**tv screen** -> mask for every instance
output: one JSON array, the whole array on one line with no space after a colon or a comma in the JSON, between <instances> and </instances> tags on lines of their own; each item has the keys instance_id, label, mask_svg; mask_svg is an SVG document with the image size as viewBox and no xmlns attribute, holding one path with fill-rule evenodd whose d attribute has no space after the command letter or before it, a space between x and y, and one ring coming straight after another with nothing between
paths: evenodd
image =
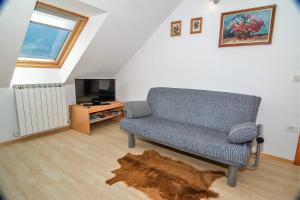
<instances>
[{"instance_id":1,"label":"tv screen","mask_svg":"<svg viewBox=\"0 0 300 200\"><path fill-rule=\"evenodd\" d=\"M99 100L100 102L115 101L115 80L113 79L76 79L75 82L76 98L76 102L77 104L88 103L92 103L94 99L95 100Z\"/></svg>"}]
</instances>

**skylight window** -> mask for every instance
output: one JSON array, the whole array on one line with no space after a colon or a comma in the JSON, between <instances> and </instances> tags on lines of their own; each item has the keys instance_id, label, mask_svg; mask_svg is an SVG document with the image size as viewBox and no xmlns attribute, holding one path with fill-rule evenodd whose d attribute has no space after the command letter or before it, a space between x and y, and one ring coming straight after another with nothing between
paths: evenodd
<instances>
[{"instance_id":1,"label":"skylight window","mask_svg":"<svg viewBox=\"0 0 300 200\"><path fill-rule=\"evenodd\" d=\"M88 18L71 12L38 2L34 11L21 49L19 55L17 66L24 67L49 67L58 68L62 66L85 25L88 19Z\"/></svg>"}]
</instances>

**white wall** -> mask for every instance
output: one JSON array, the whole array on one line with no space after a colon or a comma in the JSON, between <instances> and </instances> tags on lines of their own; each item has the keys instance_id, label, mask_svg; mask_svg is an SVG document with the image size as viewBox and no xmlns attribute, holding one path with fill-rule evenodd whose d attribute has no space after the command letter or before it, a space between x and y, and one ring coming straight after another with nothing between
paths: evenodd
<instances>
[{"instance_id":1,"label":"white wall","mask_svg":"<svg viewBox=\"0 0 300 200\"><path fill-rule=\"evenodd\" d=\"M62 83L62 79L60 73L61 69L41 68L28 68L16 67L11 81L11 85L26 84L37 84L56 83Z\"/></svg>"},{"instance_id":2,"label":"white wall","mask_svg":"<svg viewBox=\"0 0 300 200\"><path fill-rule=\"evenodd\" d=\"M15 66L19 53L20 48L22 44L32 12L35 6L36 0L10 0L5 3L3 9L0 14L0 25L1 29L0 38L0 83L0 87L8 87L10 84L12 76L14 72Z\"/></svg>"},{"instance_id":3,"label":"white wall","mask_svg":"<svg viewBox=\"0 0 300 200\"><path fill-rule=\"evenodd\" d=\"M80 0L83 2L102 9L105 10L108 14L96 35L71 73L67 80L68 83L72 82L74 78L84 75L97 74L101 76L106 75L111 77L115 75L144 43L158 27L162 22L177 6L182 0L100 0Z\"/></svg>"},{"instance_id":4,"label":"white wall","mask_svg":"<svg viewBox=\"0 0 300 200\"><path fill-rule=\"evenodd\" d=\"M297 98L298 106L298 122L300 125L300 82L294 84L297 84L298 92L297 91L298 95L298 100ZM298 54L297 59L298 57L297 68L297 75L300 76L300 39L298 39L298 43L296 43L298 47L298 51L297 49ZM298 35L300 35L300 29L298 26ZM300 6L298 3L299 13L300 11ZM300 132L300 126L299 128L299 134Z\"/></svg>"},{"instance_id":5,"label":"white wall","mask_svg":"<svg viewBox=\"0 0 300 200\"><path fill-rule=\"evenodd\" d=\"M6 2L3 8L0 13L0 25L1 29L0 46L0 102L0 140L5 140L13 138L13 132L18 131L18 126L15 103L14 96L12 88L8 88L10 84L13 73L14 73L15 65L19 52L21 46L27 29L28 23L32 14L32 11L35 5L36 0L30 0L26 1L22 0L12 0Z\"/></svg>"},{"instance_id":6,"label":"white wall","mask_svg":"<svg viewBox=\"0 0 300 200\"><path fill-rule=\"evenodd\" d=\"M18 126L17 115L16 110L14 93L12 88L0 88L0 119L1 123L0 132L0 141L9 139L13 138L13 132L17 132L18 130Z\"/></svg>"},{"instance_id":7,"label":"white wall","mask_svg":"<svg viewBox=\"0 0 300 200\"><path fill-rule=\"evenodd\" d=\"M297 97L297 104L298 110L297 108L298 118L298 124L300 124L300 82L294 84L298 85L296 86L297 88L297 92L298 96ZM297 68L298 66L297 71L297 75L300 76L300 54L299 56L300 52L300 39L298 42L298 59ZM299 127L299 134L300 132L300 125ZM299 10L300 12L300 9ZM299 31L300 33L300 30Z\"/></svg>"},{"instance_id":8,"label":"white wall","mask_svg":"<svg viewBox=\"0 0 300 200\"><path fill-rule=\"evenodd\" d=\"M66 82L67 79L84 53L90 43L106 18L108 14L106 13L104 14L99 15L92 17L90 17L89 20L84 29L80 35L71 52L70 53L61 69L60 74L62 78L62 82Z\"/></svg>"},{"instance_id":9,"label":"white wall","mask_svg":"<svg viewBox=\"0 0 300 200\"><path fill-rule=\"evenodd\" d=\"M151 87L162 86L203 89L251 94L262 97L262 103L259 111L258 122L265 124L265 139L264 152L293 160L297 141L298 134L289 133L285 131L287 125L298 124L297 115L296 84L291 81L296 72L299 40L299 15L293 0L272 0L250 1L233 0L229 1L221 0L219 4L213 5L207 0L184 0L144 45L116 76L118 98L122 100L132 100L145 99L148 91ZM218 43L220 23L220 13L223 12L273 4L277 3L277 8L272 45L218 48ZM190 18L203 16L203 34L189 35L189 24ZM169 34L169 23L175 20L183 20L183 29L182 36L171 38Z\"/></svg>"}]
</instances>

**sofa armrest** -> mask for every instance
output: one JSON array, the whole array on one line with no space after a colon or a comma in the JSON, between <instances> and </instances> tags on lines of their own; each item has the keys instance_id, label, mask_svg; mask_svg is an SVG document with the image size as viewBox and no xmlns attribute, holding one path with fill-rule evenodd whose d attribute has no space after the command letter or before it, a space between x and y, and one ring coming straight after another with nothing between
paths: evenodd
<instances>
[{"instance_id":1,"label":"sofa armrest","mask_svg":"<svg viewBox=\"0 0 300 200\"><path fill-rule=\"evenodd\" d=\"M263 130L263 126L264 125L261 124L257 125L258 130L258 134L256 138L256 142L259 144L260 144L264 143Z\"/></svg>"},{"instance_id":2,"label":"sofa armrest","mask_svg":"<svg viewBox=\"0 0 300 200\"><path fill-rule=\"evenodd\" d=\"M240 144L250 142L252 141L258 136L259 132L259 127L253 122L245 122L233 126L230 130L230 131L227 137L227 141L231 143L238 144Z\"/></svg>"},{"instance_id":3,"label":"sofa armrest","mask_svg":"<svg viewBox=\"0 0 300 200\"><path fill-rule=\"evenodd\" d=\"M126 118L134 119L139 118L147 117L152 115L152 112L147 102L145 101L127 101L129 102L125 102L125 108Z\"/></svg>"},{"instance_id":4,"label":"sofa armrest","mask_svg":"<svg viewBox=\"0 0 300 200\"><path fill-rule=\"evenodd\" d=\"M257 169L258 165L259 165L261 149L261 146L264 141L263 132L263 126L264 125L260 124L258 125L257 126L258 130L258 134L256 138L256 149L255 153L251 153L255 156L255 162L252 164L248 164L247 168L252 169Z\"/></svg>"}]
</instances>

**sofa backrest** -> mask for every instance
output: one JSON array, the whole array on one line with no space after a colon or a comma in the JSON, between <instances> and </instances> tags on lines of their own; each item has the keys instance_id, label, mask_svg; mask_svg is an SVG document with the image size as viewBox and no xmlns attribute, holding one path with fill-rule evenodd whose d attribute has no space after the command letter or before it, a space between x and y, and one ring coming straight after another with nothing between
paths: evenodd
<instances>
[{"instance_id":1,"label":"sofa backrest","mask_svg":"<svg viewBox=\"0 0 300 200\"><path fill-rule=\"evenodd\" d=\"M188 89L166 88L151 88L148 94L147 101L152 111L154 117L165 119L177 122L186 123L197 126L201 126L224 132L229 132L231 127L239 123L251 121L255 123L261 98L254 96L239 94L212 91Z\"/></svg>"}]
</instances>

